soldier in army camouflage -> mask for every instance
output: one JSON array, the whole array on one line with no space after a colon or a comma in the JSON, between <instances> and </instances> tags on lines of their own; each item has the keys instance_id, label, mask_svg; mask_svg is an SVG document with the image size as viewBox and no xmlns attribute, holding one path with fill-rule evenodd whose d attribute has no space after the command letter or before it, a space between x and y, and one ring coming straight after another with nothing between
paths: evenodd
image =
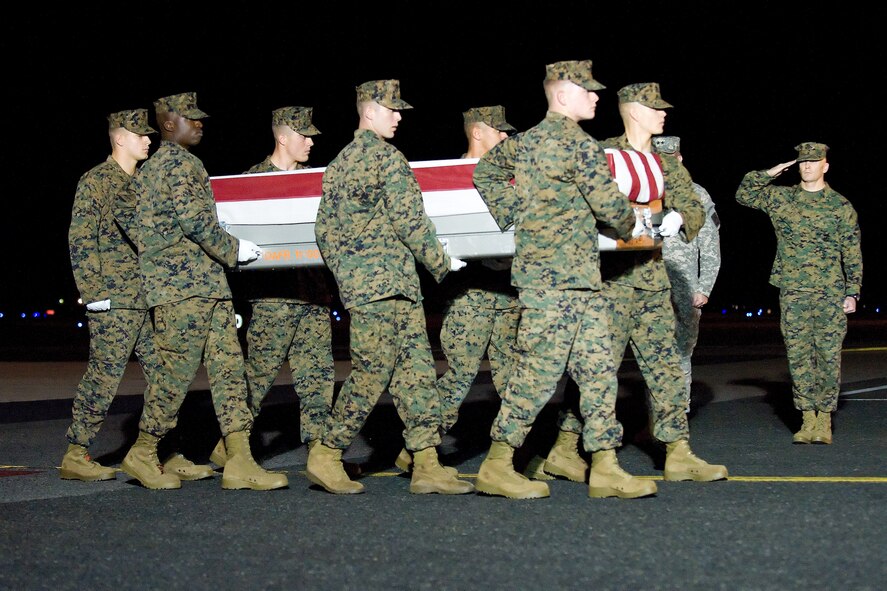
<instances>
[{"instance_id":1,"label":"soldier in army camouflage","mask_svg":"<svg viewBox=\"0 0 887 591\"><path fill-rule=\"evenodd\" d=\"M514 346L520 314L517 292L511 285L510 276L511 258L470 261L465 269L456 274L447 276L440 286L448 300L441 327L440 338L442 348L448 363L448 369L437 379L437 387L440 397L442 424L440 429L442 434L448 432L458 420L460 406L474 382L485 354L488 356L493 383L498 393L503 393L515 358ZM468 143L468 151L461 157L477 159L516 129L506 121L503 106L472 107L463 113L464 130ZM412 459L408 451L403 449L397 458L396 465L403 470L410 470Z\"/></svg>"},{"instance_id":2,"label":"soldier in army camouflage","mask_svg":"<svg viewBox=\"0 0 887 591\"><path fill-rule=\"evenodd\" d=\"M827 157L828 145L806 141L796 146L797 159L766 169L745 174L736 193L736 202L762 211L769 216L777 238L776 253L769 282L780 289L780 324L786 348L792 384L793 404L802 414L802 426L793 436L793 443L832 443L832 415L836 410L840 387L842 345L847 329L847 315L856 311L861 288L863 268L857 214L852 204L824 180L829 167ZM801 183L791 186L776 185L772 181L797 162Z\"/></svg>"},{"instance_id":3,"label":"soldier in army camouflage","mask_svg":"<svg viewBox=\"0 0 887 591\"><path fill-rule=\"evenodd\" d=\"M359 432L380 396L387 388L405 425L404 440L414 459L410 489L412 493L464 494L473 491L473 486L439 464L436 447L440 442L440 404L435 386L436 372L427 332L417 262L422 264L438 282L450 271L464 267L464 261L449 257L437 238L433 224L425 212L420 187L404 155L387 142L394 134L401 119L400 111L412 107L401 99L398 80L373 80L356 87L359 125L352 140L325 169L315 228L316 240L325 262L336 279L341 299L350 316L350 344L352 368L338 396L325 435L309 451L306 473L310 481L335 494L363 493L363 484L350 480L342 464L342 454Z\"/></svg>"},{"instance_id":4,"label":"soldier in army camouflage","mask_svg":"<svg viewBox=\"0 0 887 591\"><path fill-rule=\"evenodd\" d=\"M619 468L614 451L621 443L622 427L615 418L616 376L601 288L598 254L598 221L613 227L621 238L628 238L640 230L631 207L611 178L604 151L578 122L594 118L601 84L593 78L591 60L549 63L543 85L549 107L545 119L531 129L505 139L482 156L474 171L474 182L500 229L514 224L515 254L512 265L512 284L517 288L521 306L521 318L516 343L519 355L490 433L492 445L480 468L476 484L478 492L512 498L539 498L550 496L548 483L531 480L514 470L513 452L523 444L539 412L555 393L565 370L580 388L580 409L584 420L583 443L592 453L597 469L589 479L589 496L643 496L656 493L655 483L634 478Z\"/></svg>"},{"instance_id":5,"label":"soldier in army camouflage","mask_svg":"<svg viewBox=\"0 0 887 591\"><path fill-rule=\"evenodd\" d=\"M664 238L662 242L662 255L671 286L671 299L676 318L676 342L681 361L681 366L684 376L686 406L685 413L690 411L692 377L692 356L697 342L702 308L707 304L719 272L721 259L719 231L720 221L709 193L697 183L693 182L693 189L702 201L705 212L705 222L694 239L687 241L680 234ZM680 151L680 138L676 136L655 136L652 141L655 151L661 154L674 154L682 164L683 157Z\"/></svg>"},{"instance_id":6,"label":"soldier in army camouflage","mask_svg":"<svg viewBox=\"0 0 887 591\"><path fill-rule=\"evenodd\" d=\"M300 400L300 435L303 442L310 445L319 438L332 405L335 383L330 306L335 288L332 276L324 266L260 272L228 273L233 293L248 299L251 305L251 313L246 335L247 347L246 372L250 395L249 403L253 418L258 417L262 403L274 382L284 361L288 361L295 391ZM247 170L245 174L277 172L310 168L306 165L314 139L320 132L312 123L312 107L288 106L272 111L272 130L275 143L273 152L260 163ZM220 440L209 458L222 467L226 461L224 440Z\"/></svg>"},{"instance_id":7,"label":"soldier in army camouflage","mask_svg":"<svg viewBox=\"0 0 887 591\"><path fill-rule=\"evenodd\" d=\"M202 140L204 112L198 108L194 92L162 97L154 102L156 119L161 133L161 146L142 166L130 185L135 215L123 224L133 237L139 253L139 265L146 301L152 312L155 344L161 361L153 384L158 395L145 403L139 426L139 437L122 462L121 469L150 489L180 489L181 476L159 465L156 448L160 439L175 427L180 408L202 361L206 367L213 403L225 441L227 459L222 477L222 488L268 490L288 485L286 475L269 473L255 463L249 447L249 434L253 421L248 406L243 353L237 335L230 289L225 274L225 268L257 259L263 253L254 243L231 236L219 224L208 174L201 161L189 151Z\"/></svg>"},{"instance_id":8,"label":"soldier in army camouflage","mask_svg":"<svg viewBox=\"0 0 887 591\"><path fill-rule=\"evenodd\" d=\"M726 479L729 473L724 466L709 464L694 454L689 447L689 426L684 395L684 380L675 338L675 315L671 303L670 284L661 251L649 250L606 253L601 262L601 271L604 281L604 294L609 312L612 346L616 364L620 365L629 343L648 388L648 402L653 437L667 446L663 479L707 482ZM624 126L623 135L602 141L604 147L645 152L652 152L652 136L663 132L667 109L673 106L662 98L658 83L629 84L618 91L619 110ZM693 189L692 178L676 155L661 153L660 157L664 182L664 215L659 230L664 240L679 234L683 240L694 240L704 223L705 211L702 202Z\"/></svg>"},{"instance_id":9,"label":"soldier in army camouflage","mask_svg":"<svg viewBox=\"0 0 887 591\"><path fill-rule=\"evenodd\" d=\"M60 478L87 481L113 480L117 470L99 464L90 458L88 451L104 421L133 350L147 376L157 364L147 306L141 291L137 254L131 242L114 218L114 202L130 182L139 162L147 159L151 142L149 135L157 132L148 123L147 109L137 109L112 113L108 117L108 131L112 151L105 161L86 172L77 183L68 238L72 270L82 300L86 302L90 341L89 357L86 370L78 385L72 408L73 418L66 435L69 444L60 466Z\"/></svg>"}]
</instances>

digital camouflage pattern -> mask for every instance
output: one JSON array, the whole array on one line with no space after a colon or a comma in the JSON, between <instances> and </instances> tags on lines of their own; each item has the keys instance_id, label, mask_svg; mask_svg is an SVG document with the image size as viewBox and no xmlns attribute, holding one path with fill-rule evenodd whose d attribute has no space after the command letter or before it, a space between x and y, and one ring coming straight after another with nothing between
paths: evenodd
<instances>
[{"instance_id":1,"label":"digital camouflage pattern","mask_svg":"<svg viewBox=\"0 0 887 591\"><path fill-rule=\"evenodd\" d=\"M465 126L474 123L483 123L499 131L515 131L516 129L506 121L504 109L500 104L495 106L477 107L469 109L463 113L463 121Z\"/></svg>"},{"instance_id":2,"label":"digital camouflage pattern","mask_svg":"<svg viewBox=\"0 0 887 591\"><path fill-rule=\"evenodd\" d=\"M422 299L419 277L415 267L417 261L425 267L438 282L449 272L450 260L437 237L434 226L425 211L421 190L406 158L394 147L370 130L356 130L354 138L326 168L322 181L322 194L315 223L315 234L323 259L336 278L341 299L346 309L390 297L401 296L416 302Z\"/></svg>"},{"instance_id":3,"label":"digital camouflage pattern","mask_svg":"<svg viewBox=\"0 0 887 591\"><path fill-rule=\"evenodd\" d=\"M575 121L550 111L544 120L527 131L505 139L482 156L474 171L474 183L501 229L515 224L515 254L512 264L512 284L518 288L522 313L515 345L519 355L491 431L492 439L520 448L541 408L552 398L565 371L569 372L580 388L580 405L585 423L583 438L587 450L612 449L623 432L615 417L616 371L609 345L609 332L599 291L601 284L598 262L598 220L616 229L619 236L629 238L634 224L634 212L612 179L603 149Z\"/></svg>"},{"instance_id":4,"label":"digital camouflage pattern","mask_svg":"<svg viewBox=\"0 0 887 591\"><path fill-rule=\"evenodd\" d=\"M574 121L560 114L549 112L544 120L531 129L507 138L495 146L478 161L473 177L474 183L500 228L506 229L514 223L515 253L512 265L512 284L519 289L526 288L546 290L581 289L597 289L601 288L597 221L615 228L620 236L630 236L635 217L632 209L612 178L603 148Z\"/></svg>"},{"instance_id":5,"label":"digital camouflage pattern","mask_svg":"<svg viewBox=\"0 0 887 591\"><path fill-rule=\"evenodd\" d=\"M246 374L250 392L249 403L253 418L258 416L263 401L273 384L285 359L292 373L292 385L299 399L301 441L307 442L319 439L331 410L335 384L335 371L332 350L332 334L329 307L320 305L257 300L252 303L252 312L246 336L247 344Z\"/></svg>"},{"instance_id":6,"label":"digital camouflage pattern","mask_svg":"<svg viewBox=\"0 0 887 591\"><path fill-rule=\"evenodd\" d=\"M827 291L812 291L781 288L780 293L780 327L785 343L792 385L793 404L795 408L802 411L809 410L832 412L836 411L840 390L841 362L841 349L847 330L847 318L841 305L842 299Z\"/></svg>"},{"instance_id":7,"label":"digital camouflage pattern","mask_svg":"<svg viewBox=\"0 0 887 591\"><path fill-rule=\"evenodd\" d=\"M821 192L805 192L800 185L788 186L772 185L773 178L765 170L746 173L736 193L736 202L762 211L769 216L776 234L776 251L769 282L776 287L806 291L826 291L841 299L846 295L856 295L860 293L862 277L862 261L857 214L851 203L827 184Z\"/></svg>"},{"instance_id":8,"label":"digital camouflage pattern","mask_svg":"<svg viewBox=\"0 0 887 591\"><path fill-rule=\"evenodd\" d=\"M335 384L335 373L332 349L332 332L329 306L331 299L331 277L327 268L311 268L241 274L248 275L244 290L251 304L251 314L246 335L247 348L246 373L249 390L249 404L253 417L258 417L263 402L281 369L283 362L287 360L293 379L292 383L300 403L300 435L303 442L317 440L322 434L332 403ZM250 168L245 174L280 171L269 158ZM297 162L296 169L309 168ZM310 126L310 111L307 120Z\"/></svg>"},{"instance_id":9,"label":"digital camouflage pattern","mask_svg":"<svg viewBox=\"0 0 887 591\"><path fill-rule=\"evenodd\" d=\"M313 109L310 107L290 106L277 109L272 112L272 126L288 126L294 131L304 136L313 136L321 133L312 123L312 117Z\"/></svg>"},{"instance_id":10,"label":"digital camouflage pattern","mask_svg":"<svg viewBox=\"0 0 887 591\"><path fill-rule=\"evenodd\" d=\"M798 151L798 155L796 159L798 162L809 161L817 161L825 158L829 148L826 144L811 142L804 142L793 148Z\"/></svg>"},{"instance_id":11,"label":"digital camouflage pattern","mask_svg":"<svg viewBox=\"0 0 887 591\"><path fill-rule=\"evenodd\" d=\"M392 397L398 414L405 426L403 433L406 448L413 452L436 446L440 443L440 409L438 393L435 387L436 371L428 338L424 308L422 304L401 297L370 302L350 309L350 352L352 369L342 386L327 424L327 431L321 440L324 445L338 449L346 449L356 437L379 398L387 390Z\"/></svg>"},{"instance_id":12,"label":"digital camouflage pattern","mask_svg":"<svg viewBox=\"0 0 887 591\"><path fill-rule=\"evenodd\" d=\"M153 376L156 372L160 362L154 343L152 324L147 309L115 308L112 300L112 309L96 313L88 312L89 344L89 356L86 370L79 383L73 400L72 415L73 419L66 433L68 441L88 448L94 441L103 423L115 396L132 354L134 351L144 373L148 385L144 394L145 400L152 400L156 398Z\"/></svg>"},{"instance_id":13,"label":"digital camouflage pattern","mask_svg":"<svg viewBox=\"0 0 887 591\"><path fill-rule=\"evenodd\" d=\"M714 203L706 190L694 182L694 189L701 199L706 212L705 222L696 237L687 243L680 235L662 238L662 254L671 286L671 298L676 318L676 344L681 360L681 367L684 374L685 392L689 402L692 379L692 356L697 342L701 310L693 306L693 294L700 293L709 298L720 269L721 259L719 232L720 223Z\"/></svg>"},{"instance_id":14,"label":"digital camouflage pattern","mask_svg":"<svg viewBox=\"0 0 887 591\"><path fill-rule=\"evenodd\" d=\"M646 290L666 290L671 288L662 258L661 249L637 251L606 252L601 260L601 271L606 281L610 281ZM700 198L693 189L693 183L690 174L674 154L659 154L665 185L665 193L663 197L663 211L674 210L681 214L683 221L680 234L687 240L694 240L705 220L705 211ZM628 150L635 150L624 134L601 142L602 147Z\"/></svg>"},{"instance_id":15,"label":"digital camouflage pattern","mask_svg":"<svg viewBox=\"0 0 887 591\"><path fill-rule=\"evenodd\" d=\"M157 99L153 104L157 113L164 113L173 112L189 119L202 119L210 116L197 107L196 93L192 92L186 92Z\"/></svg>"},{"instance_id":16,"label":"digital camouflage pattern","mask_svg":"<svg viewBox=\"0 0 887 591\"><path fill-rule=\"evenodd\" d=\"M158 132L150 126L148 122L148 111L145 109L137 109L135 110L127 110L113 113L108 116L109 129L123 128L133 133L140 135L144 135L156 133Z\"/></svg>"},{"instance_id":17,"label":"digital camouflage pattern","mask_svg":"<svg viewBox=\"0 0 887 591\"><path fill-rule=\"evenodd\" d=\"M147 309L147 304L142 294L137 252L115 220L116 211L120 206L119 197L133 178L109 155L106 160L85 173L78 182L75 194L68 237L70 259L74 278L82 300L87 303L112 299L112 308Z\"/></svg>"},{"instance_id":18,"label":"digital camouflage pattern","mask_svg":"<svg viewBox=\"0 0 887 591\"><path fill-rule=\"evenodd\" d=\"M618 368L622 363L626 348L630 344L640 371L647 386L649 408L653 436L659 441L667 443L689 438L689 427L687 419L684 380L675 338L675 317L668 289L655 291L641 289L607 280L603 290L603 296L607 304L614 365Z\"/></svg>"},{"instance_id":19,"label":"digital camouflage pattern","mask_svg":"<svg viewBox=\"0 0 887 591\"><path fill-rule=\"evenodd\" d=\"M223 436L250 428L253 420L249 409L243 352L237 334L235 316L225 269L236 266L239 241L223 229L219 223L208 174L200 159L178 144L164 139L155 153L145 161L133 179L130 195L135 204L135 214L130 224L134 229L133 236L139 252L139 263L146 299L154 314L155 341L161 365L156 377L158 400L150 405L147 400L140 421L140 430L162 438L175 425L179 409L201 363L205 365L214 406ZM197 107L186 103L185 108Z\"/></svg>"},{"instance_id":20,"label":"digital camouflage pattern","mask_svg":"<svg viewBox=\"0 0 887 591\"><path fill-rule=\"evenodd\" d=\"M662 98L658 83L648 82L646 83L637 83L624 86L618 91L617 95L619 103L625 103L636 102L647 107L655 109L665 109L674 107Z\"/></svg>"},{"instance_id":21,"label":"digital camouflage pattern","mask_svg":"<svg viewBox=\"0 0 887 591\"><path fill-rule=\"evenodd\" d=\"M73 274L83 301L87 303L111 299L111 309L103 312L87 312L89 332L89 356L86 370L79 383L73 401L72 422L66 434L68 441L88 448L101 428L134 349L144 373L149 374L158 362L155 353L146 303L141 293L141 282L136 251L113 217L118 197L132 179L110 155L105 161L91 169L80 178L75 194L69 231L69 250Z\"/></svg>"},{"instance_id":22,"label":"digital camouflage pattern","mask_svg":"<svg viewBox=\"0 0 887 591\"><path fill-rule=\"evenodd\" d=\"M171 303L159 305L153 308L155 344L161 364L154 376L145 376L152 381L157 398L146 400L139 423L139 430L161 438L176 426L180 409L202 361L205 366L210 387L212 403L218 419L222 437L252 428L253 419L248 407L243 352L236 332L234 308L230 299L193 297Z\"/></svg>"},{"instance_id":23,"label":"digital camouflage pattern","mask_svg":"<svg viewBox=\"0 0 887 591\"><path fill-rule=\"evenodd\" d=\"M395 110L401 110L412 109L412 106L401 98L400 83L398 80L390 79L385 80L375 80L366 82L356 87L357 100L362 102L367 101L375 102L387 108Z\"/></svg>"},{"instance_id":24,"label":"digital camouflage pattern","mask_svg":"<svg viewBox=\"0 0 887 591\"><path fill-rule=\"evenodd\" d=\"M570 60L553 63L546 66L546 75L545 80L561 80L573 82L588 91L595 91L605 89L605 86L593 78L592 73L592 60Z\"/></svg>"},{"instance_id":25,"label":"digital camouflage pattern","mask_svg":"<svg viewBox=\"0 0 887 591\"><path fill-rule=\"evenodd\" d=\"M328 432L321 441L329 447L345 449L357 434L379 397L388 388L405 425L404 440L408 450L417 451L439 444L440 408L435 382L437 375L428 337L417 264L422 264L438 282L449 272L451 261L437 238L434 226L425 211L421 190L407 160L400 152L371 130L358 129L351 141L326 168L322 182L322 194L315 223L316 240L324 260L337 281L341 300L351 316L350 335L352 370L342 387L330 417Z\"/></svg>"},{"instance_id":26,"label":"digital camouflage pattern","mask_svg":"<svg viewBox=\"0 0 887 591\"><path fill-rule=\"evenodd\" d=\"M789 360L795 409L805 410L832 411L837 403L841 363L840 351L846 332L846 318L843 312L843 301L846 296L860 294L863 269L857 213L849 201L827 184L822 191L807 192L800 185L784 186L771 184L774 178L764 171L751 171L744 176L736 193L737 202L768 214L776 235L776 251L769 282L780 289L781 326Z\"/></svg>"},{"instance_id":27,"label":"digital camouflage pattern","mask_svg":"<svg viewBox=\"0 0 887 591\"><path fill-rule=\"evenodd\" d=\"M187 150L173 142L164 139L154 154L146 160L134 177L131 189L137 200L134 238L139 251L139 263L148 305L152 307L194 297L217 299L230 299L231 295L224 268L236 266L239 240L220 227L208 174L201 161Z\"/></svg>"},{"instance_id":28,"label":"digital camouflage pattern","mask_svg":"<svg viewBox=\"0 0 887 591\"><path fill-rule=\"evenodd\" d=\"M442 322L440 336L441 347L447 359L448 370L437 379L437 387L440 397L442 423L441 432L446 433L457 422L459 408L474 382L485 354L488 358L493 383L498 394L503 394L517 356L515 345L520 317L519 301L516 296L510 297L507 307L503 307L496 302L497 294L482 290L471 289L449 303Z\"/></svg>"},{"instance_id":29,"label":"digital camouflage pattern","mask_svg":"<svg viewBox=\"0 0 887 591\"><path fill-rule=\"evenodd\" d=\"M676 344L674 311L671 304L670 283L661 250L605 253L601 263L611 334L611 344L617 368L621 365L626 349L630 343L648 390L648 404L654 438L666 443L689 438L689 429L685 413L686 407L684 380ZM681 233L687 240L694 240L705 220L705 211L699 196L695 193L690 175L675 154L660 154L665 187L663 208L678 211L683 218ZM601 142L604 147L634 150L624 134Z\"/></svg>"}]
</instances>

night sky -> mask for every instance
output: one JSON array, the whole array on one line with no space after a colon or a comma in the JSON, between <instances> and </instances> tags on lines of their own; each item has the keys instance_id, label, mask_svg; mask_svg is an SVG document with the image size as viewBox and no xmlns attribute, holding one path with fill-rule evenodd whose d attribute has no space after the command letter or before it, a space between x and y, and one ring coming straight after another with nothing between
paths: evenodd
<instances>
[{"instance_id":1,"label":"night sky","mask_svg":"<svg viewBox=\"0 0 887 591\"><path fill-rule=\"evenodd\" d=\"M76 299L66 243L73 195L79 176L109 154L105 115L112 111L151 106L154 98L187 91L197 92L199 106L209 114L202 143L193 150L213 176L241 173L271 152L270 111L285 105L312 105L319 130L309 165L325 166L351 138L356 125L354 86L371 79L399 78L404 99L416 108L406 112L393 142L411 161L458 158L465 149L461 112L472 106L503 104L509 122L522 131L544 118L546 106L541 86L546 63L570 59L592 59L594 76L604 84L595 119L582 124L598 140L622 133L615 92L626 83L657 81L670 108L665 133L681 136L684 162L694 179L710 191L722 221L722 267L712 298L714 305L775 305L775 290L766 284L776 242L766 215L735 204L734 193L744 173L794 159L796 144L812 140L830 145L828 183L852 202L859 214L863 240L864 271L863 304L887 301L880 227L885 217L882 150L885 134L883 95L885 44L881 22L848 2L798 3L794 9L775 8L776 2L511 2L506 10L481 3L438 2L372 3L346 9L346 3L249 3L250 8L222 9L215 3L145 3L121 10L116 3L90 3L90 9L32 10L17 18L7 15L0 25L0 57L4 82L4 204L0 274L0 311L50 308L58 298ZM798 183L796 168L780 176L780 184Z\"/></svg>"}]
</instances>

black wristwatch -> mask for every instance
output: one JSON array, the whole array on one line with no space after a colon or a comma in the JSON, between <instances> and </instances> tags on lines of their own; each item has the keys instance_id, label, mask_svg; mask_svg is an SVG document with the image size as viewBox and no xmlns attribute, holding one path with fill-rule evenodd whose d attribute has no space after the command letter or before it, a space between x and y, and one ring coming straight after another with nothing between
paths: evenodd
<instances>
[{"instance_id":1,"label":"black wristwatch","mask_svg":"<svg viewBox=\"0 0 887 591\"><path fill-rule=\"evenodd\" d=\"M860 298L860 295L858 294L849 294L845 297L851 297L855 299L858 302Z\"/></svg>"}]
</instances>

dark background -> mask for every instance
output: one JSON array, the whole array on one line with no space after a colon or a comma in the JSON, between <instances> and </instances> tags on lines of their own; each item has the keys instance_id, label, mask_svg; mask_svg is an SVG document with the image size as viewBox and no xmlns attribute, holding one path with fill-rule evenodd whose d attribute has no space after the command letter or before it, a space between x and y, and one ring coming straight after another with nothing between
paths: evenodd
<instances>
[{"instance_id":1,"label":"dark background","mask_svg":"<svg viewBox=\"0 0 887 591\"><path fill-rule=\"evenodd\" d=\"M849 2L763 3L597 1L593 2L515 2L503 4L444 2L374 3L236 3L228 10L215 3L90 3L88 8L39 9L19 5L20 16L5 15L0 26L0 56L4 86L2 163L4 171L0 271L0 312L43 310L77 298L68 256L67 231L78 177L109 154L105 117L110 111L151 106L156 97L195 90L200 107L209 114L202 143L194 149L212 175L239 174L271 152L270 111L283 105L312 105L319 130L309 165L324 167L351 138L355 128L354 87L368 79L400 78L403 98L416 107L406 113L393 142L411 161L456 158L465 150L461 114L467 107L504 104L509 122L522 131L543 119L546 107L541 85L546 64L565 59L593 59L595 77L605 84L594 120L582 125L599 140L622 133L615 92L626 83L656 81L675 108L668 111L665 133L681 136L685 163L696 181L708 189L720 213L723 262L712 300L718 308L775 307L776 290L766 285L776 241L766 215L735 204L734 193L744 173L794 159L798 142L817 141L830 145L828 182L851 201L860 215L865 271L862 302L869 313L885 299L884 256L878 229L885 216L883 180L884 109L882 105L885 49L881 19ZM794 168L778 182L792 185L800 181Z\"/></svg>"}]
</instances>

